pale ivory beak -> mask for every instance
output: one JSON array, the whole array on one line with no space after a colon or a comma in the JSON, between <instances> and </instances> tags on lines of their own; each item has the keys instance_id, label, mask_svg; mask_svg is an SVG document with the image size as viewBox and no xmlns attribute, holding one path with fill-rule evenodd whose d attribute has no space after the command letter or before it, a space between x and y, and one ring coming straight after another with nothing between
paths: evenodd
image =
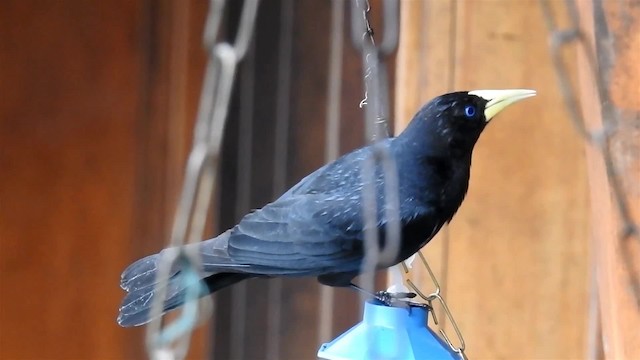
<instances>
[{"instance_id":1,"label":"pale ivory beak","mask_svg":"<svg viewBox=\"0 0 640 360\"><path fill-rule=\"evenodd\" d=\"M522 100L536 95L536 91L527 89L507 89L503 90L478 90L470 91L469 94L481 97L489 102L485 106L484 114L487 122L491 120L496 115L510 105Z\"/></svg>"}]
</instances>

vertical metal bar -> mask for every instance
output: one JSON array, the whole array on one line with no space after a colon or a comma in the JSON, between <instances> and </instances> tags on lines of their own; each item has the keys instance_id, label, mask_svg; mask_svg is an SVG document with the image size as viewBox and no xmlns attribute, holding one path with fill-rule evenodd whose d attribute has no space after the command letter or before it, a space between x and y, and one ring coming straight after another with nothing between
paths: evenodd
<instances>
[{"instance_id":1,"label":"vertical metal bar","mask_svg":"<svg viewBox=\"0 0 640 360\"><path fill-rule=\"evenodd\" d=\"M340 149L340 120L342 63L344 40L344 22L345 4L344 0L332 0L330 43L327 96L326 124L325 149L325 162L330 162L334 160L338 157ZM334 302L334 289L326 286L320 286L319 329L318 334L320 343L327 341L332 337Z\"/></svg>"},{"instance_id":2,"label":"vertical metal bar","mask_svg":"<svg viewBox=\"0 0 640 360\"><path fill-rule=\"evenodd\" d=\"M272 192L273 196L278 196L284 192L286 188L287 170L290 111L290 97L293 33L293 16L294 4L293 0L282 0L281 6L279 36L278 61L276 105L276 115L274 153L274 175ZM282 279L277 278L270 280L268 287L268 300L266 358L270 360L278 360L280 356L280 348L282 313Z\"/></svg>"},{"instance_id":3,"label":"vertical metal bar","mask_svg":"<svg viewBox=\"0 0 640 360\"><path fill-rule=\"evenodd\" d=\"M254 99L255 48L256 38L250 45L240 78L240 99L238 143L237 191L236 196L235 216L236 220L240 219L250 210L251 200L252 156L253 134ZM231 291L232 302L231 317L231 334L230 354L232 359L244 359L245 338L247 323L246 311L247 301L247 282L241 282L233 287Z\"/></svg>"},{"instance_id":4,"label":"vertical metal bar","mask_svg":"<svg viewBox=\"0 0 640 360\"><path fill-rule=\"evenodd\" d=\"M328 73L327 120L325 151L325 162L329 162L334 160L339 156L340 144L340 116L341 96L343 51L344 43L344 27L345 5L344 0L332 0L332 6L330 42L329 65Z\"/></svg>"},{"instance_id":5,"label":"vertical metal bar","mask_svg":"<svg viewBox=\"0 0 640 360\"><path fill-rule=\"evenodd\" d=\"M597 271L597 263L593 254L592 257L591 263L595 264L591 270L589 289L589 304L588 311L587 334L587 360L596 360L600 358L602 340L601 325L598 296Z\"/></svg>"},{"instance_id":6,"label":"vertical metal bar","mask_svg":"<svg viewBox=\"0 0 640 360\"><path fill-rule=\"evenodd\" d=\"M278 74L276 114L275 143L274 175L273 194L278 195L284 191L286 186L288 146L288 136L290 109L290 91L293 35L293 0L282 0L279 36L278 63Z\"/></svg>"},{"instance_id":7,"label":"vertical metal bar","mask_svg":"<svg viewBox=\"0 0 640 360\"><path fill-rule=\"evenodd\" d=\"M457 21L458 11L457 0L453 0L450 4L451 19L449 31L450 31L449 58L449 63L450 71L447 88L448 93L454 91L456 87L457 61ZM442 259L440 279L441 286L440 291L443 298L446 298L448 286L449 265L451 234L448 223L440 230L442 245ZM445 320L445 307L440 307L437 311L440 318ZM445 331L450 322L442 322L441 329ZM427 57L427 54L422 55Z\"/></svg>"}]
</instances>

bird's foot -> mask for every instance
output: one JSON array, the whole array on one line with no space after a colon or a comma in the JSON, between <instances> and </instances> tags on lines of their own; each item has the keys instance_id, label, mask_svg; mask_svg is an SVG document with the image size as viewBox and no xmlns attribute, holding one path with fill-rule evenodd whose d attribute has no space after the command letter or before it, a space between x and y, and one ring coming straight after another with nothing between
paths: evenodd
<instances>
[{"instance_id":1,"label":"bird's foot","mask_svg":"<svg viewBox=\"0 0 640 360\"><path fill-rule=\"evenodd\" d=\"M379 291L375 293L375 298L382 303L387 306L421 306L421 304L409 301L417 296L416 293L410 292L397 292Z\"/></svg>"},{"instance_id":2,"label":"bird's foot","mask_svg":"<svg viewBox=\"0 0 640 360\"><path fill-rule=\"evenodd\" d=\"M407 308L416 307L429 307L428 305L421 303L413 302L409 300L415 298L418 294L411 292L398 292L380 291L373 293L367 291L352 283L350 283L349 286L354 289L372 297L382 304L386 306L401 307Z\"/></svg>"}]
</instances>

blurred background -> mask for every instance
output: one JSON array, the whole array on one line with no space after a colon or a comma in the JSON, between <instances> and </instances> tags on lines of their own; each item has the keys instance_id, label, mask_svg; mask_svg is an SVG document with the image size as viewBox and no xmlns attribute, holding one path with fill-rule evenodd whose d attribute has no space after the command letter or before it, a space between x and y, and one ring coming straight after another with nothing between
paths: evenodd
<instances>
[{"instance_id":1,"label":"blurred background","mask_svg":"<svg viewBox=\"0 0 640 360\"><path fill-rule=\"evenodd\" d=\"M535 0L400 0L400 41L396 52L386 59L394 132L400 131L422 104L442 92L490 88L532 88L539 95L506 111L486 130L476 147L468 197L452 222L425 250L466 342L468 357L482 359L640 358L640 320L636 278L640 272L640 243L636 228L621 226L640 217L640 1L547 1L558 28L572 27L572 15L579 14L583 42L592 45L611 100L602 107L595 78L579 41L559 47L558 56L566 69L553 62L548 18ZM206 57L202 48L202 33L208 7L207 0L79 1L3 0L0 4L0 330L0 359L144 359L144 329L119 329L115 320L123 292L118 287L121 270L136 258L159 251L167 242L189 148ZM361 56L349 39L349 3L338 0L263 0L259 8L254 39L237 75L224 138L219 184L207 232L212 236L234 224L248 210L265 204L327 161L365 144L363 113L358 106L363 96ZM323 291L314 279L251 281L218 293L212 322L196 331L189 358L242 359L314 359L319 345L344 331L360 319L359 297L348 290ZM590 129L607 128L606 152L577 132L557 79L565 74ZM243 1L229 1L224 17L223 36L233 37ZM377 31L387 25L380 0L371 2L372 27ZM415 280L427 290L433 286L423 270L413 273ZM608 178L606 168L609 152L618 176ZM616 126L609 126L607 114L616 114Z\"/></svg>"}]
</instances>

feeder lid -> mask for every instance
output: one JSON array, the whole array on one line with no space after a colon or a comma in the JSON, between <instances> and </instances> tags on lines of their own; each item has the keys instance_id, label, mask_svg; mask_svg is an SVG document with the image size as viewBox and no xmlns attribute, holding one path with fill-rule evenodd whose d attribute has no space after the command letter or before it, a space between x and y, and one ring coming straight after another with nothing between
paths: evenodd
<instances>
[{"instance_id":1,"label":"feeder lid","mask_svg":"<svg viewBox=\"0 0 640 360\"><path fill-rule=\"evenodd\" d=\"M317 354L318 358L330 360L368 360L373 359L382 360L387 359L402 360L433 359L437 360L444 359L459 359L458 354L451 350L449 346L441 340L439 336L427 327L427 309L419 306L411 306L407 308L387 306L375 301L366 301L362 321L332 341L321 346Z\"/></svg>"}]
</instances>

